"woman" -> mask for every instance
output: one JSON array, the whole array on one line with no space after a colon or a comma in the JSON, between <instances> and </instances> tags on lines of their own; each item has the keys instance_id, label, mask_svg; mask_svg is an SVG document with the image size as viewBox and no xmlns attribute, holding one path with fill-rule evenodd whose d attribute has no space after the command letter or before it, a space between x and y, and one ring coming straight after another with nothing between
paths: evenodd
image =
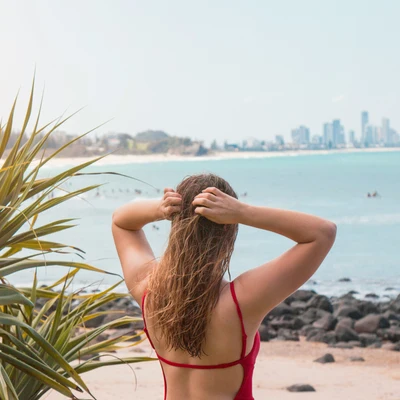
<instances>
[{"instance_id":1,"label":"woman","mask_svg":"<svg viewBox=\"0 0 400 400\"><path fill-rule=\"evenodd\" d=\"M306 282L316 271L333 245L336 234L336 224L319 217L293 211L248 205L239 201L235 192L225 180L212 173L186 177L175 189L165 189L162 200L129 203L116 210L113 215L112 230L128 290L142 307L146 333L159 359L164 377L164 400L252 400L252 374L260 343L258 328L266 314ZM277 258L253 269L248 269L231 282L224 279L233 250L239 224L270 231L288 237L297 243L293 247ZM161 259L157 261L142 229L144 225L163 219L171 220L171 231L167 247Z\"/></svg>"}]
</instances>

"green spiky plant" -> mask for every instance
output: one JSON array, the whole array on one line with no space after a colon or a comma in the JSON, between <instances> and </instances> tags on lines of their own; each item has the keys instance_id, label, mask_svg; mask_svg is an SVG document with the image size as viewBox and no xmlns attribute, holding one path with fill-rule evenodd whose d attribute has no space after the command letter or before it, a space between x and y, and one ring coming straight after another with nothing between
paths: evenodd
<instances>
[{"instance_id":1,"label":"green spiky plant","mask_svg":"<svg viewBox=\"0 0 400 400\"><path fill-rule=\"evenodd\" d=\"M112 339L101 339L100 335L108 329L135 322L142 319L125 316L91 330L85 328L85 322L105 313L98 308L128 295L114 292L120 282L100 293L84 294L68 290L71 282L80 269L107 273L86 263L47 259L47 255L54 253L60 254L83 251L75 247L41 239L53 233L72 228L71 219L61 219L36 227L38 216L45 211L97 187L93 185L71 192L64 190L61 185L74 176L83 174L82 170L104 156L73 167L52 177L42 179L38 178L41 168L64 149L89 132L72 140L48 156L43 151L51 134L71 117L39 127L40 108L29 137L26 133L31 117L34 93L33 83L29 102L21 131L11 149L5 153L13 128L15 101L6 123L0 127L0 196L0 400L38 400L52 388L69 398L78 399L73 391L87 394L95 398L80 375L85 372L103 366L152 360L147 357L113 358L106 361L89 355L110 352L121 348L124 342L135 337L120 335ZM37 288L36 267L64 266L69 268L68 274L51 286ZM36 270L31 288L18 289L12 285L11 278L14 273L32 268ZM55 189L63 190L63 195L55 197L50 195ZM16 256L24 249L33 253L28 256ZM34 308L39 298L42 304L40 309ZM61 285L62 290L57 292L52 289ZM83 356L90 358L82 362ZM140 340L130 345L136 345Z\"/></svg>"}]
</instances>

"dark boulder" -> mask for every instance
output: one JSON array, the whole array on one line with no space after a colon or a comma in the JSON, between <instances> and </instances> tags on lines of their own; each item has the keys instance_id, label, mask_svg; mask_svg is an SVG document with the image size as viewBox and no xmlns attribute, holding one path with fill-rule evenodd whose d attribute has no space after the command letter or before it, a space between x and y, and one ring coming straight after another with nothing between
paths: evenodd
<instances>
[{"instance_id":1,"label":"dark boulder","mask_svg":"<svg viewBox=\"0 0 400 400\"><path fill-rule=\"evenodd\" d=\"M278 330L277 337L278 340L293 341L299 341L299 335L297 331L288 329L287 329L282 328Z\"/></svg>"},{"instance_id":2,"label":"dark boulder","mask_svg":"<svg viewBox=\"0 0 400 400\"><path fill-rule=\"evenodd\" d=\"M356 320L362 318L362 315L358 309L354 307L350 306L342 306L338 308L338 309L334 314L335 317L349 317Z\"/></svg>"},{"instance_id":3,"label":"dark boulder","mask_svg":"<svg viewBox=\"0 0 400 400\"><path fill-rule=\"evenodd\" d=\"M329 332L327 332L321 329L317 329L313 331L310 331L307 335L306 340L312 342L321 342L325 343L330 344L336 343L336 336L334 332L333 331Z\"/></svg>"},{"instance_id":4,"label":"dark boulder","mask_svg":"<svg viewBox=\"0 0 400 400\"><path fill-rule=\"evenodd\" d=\"M304 290L300 289L293 293L287 298L284 300L289 304L290 304L295 301L307 302L309 300L314 296L317 294L314 290Z\"/></svg>"},{"instance_id":5,"label":"dark boulder","mask_svg":"<svg viewBox=\"0 0 400 400\"><path fill-rule=\"evenodd\" d=\"M353 356L349 358L350 361L355 362L363 362L366 360L362 357L358 356Z\"/></svg>"},{"instance_id":6,"label":"dark boulder","mask_svg":"<svg viewBox=\"0 0 400 400\"><path fill-rule=\"evenodd\" d=\"M313 323L313 326L317 328L321 328L327 331L334 329L338 321L337 319L330 314L327 314Z\"/></svg>"},{"instance_id":7,"label":"dark boulder","mask_svg":"<svg viewBox=\"0 0 400 400\"><path fill-rule=\"evenodd\" d=\"M348 317L339 317L338 320L338 322L336 326L345 326L349 328L354 328L355 321L352 318Z\"/></svg>"},{"instance_id":8,"label":"dark boulder","mask_svg":"<svg viewBox=\"0 0 400 400\"><path fill-rule=\"evenodd\" d=\"M337 340L338 341L348 342L352 340L359 340L359 337L357 333L352 329L348 327L341 325L337 325L335 329L335 332Z\"/></svg>"},{"instance_id":9,"label":"dark boulder","mask_svg":"<svg viewBox=\"0 0 400 400\"><path fill-rule=\"evenodd\" d=\"M331 313L333 312L333 307L330 301L327 296L321 295L314 295L307 303L307 308L314 308L321 309L327 311Z\"/></svg>"},{"instance_id":10,"label":"dark boulder","mask_svg":"<svg viewBox=\"0 0 400 400\"><path fill-rule=\"evenodd\" d=\"M272 309L267 315L268 316L273 316L273 317L285 315L286 314L295 315L297 314L296 310L292 308L284 302L282 302Z\"/></svg>"},{"instance_id":11,"label":"dark boulder","mask_svg":"<svg viewBox=\"0 0 400 400\"><path fill-rule=\"evenodd\" d=\"M294 309L295 309L301 312L301 311L305 311L307 306L307 303L303 301L299 301L295 300L296 301L291 302L290 306Z\"/></svg>"},{"instance_id":12,"label":"dark boulder","mask_svg":"<svg viewBox=\"0 0 400 400\"><path fill-rule=\"evenodd\" d=\"M372 333L360 333L359 335L359 339L363 346L367 347L372 344L377 343L381 343L381 341L379 337L376 334Z\"/></svg>"},{"instance_id":13,"label":"dark boulder","mask_svg":"<svg viewBox=\"0 0 400 400\"><path fill-rule=\"evenodd\" d=\"M380 328L390 328L390 323L386 318L381 315L377 314L370 314L356 321L354 326L354 330L358 333L372 333L376 332Z\"/></svg>"},{"instance_id":14,"label":"dark boulder","mask_svg":"<svg viewBox=\"0 0 400 400\"><path fill-rule=\"evenodd\" d=\"M314 362L325 363L330 363L335 362L335 360L332 354L328 353L327 353L321 357L314 360Z\"/></svg>"},{"instance_id":15,"label":"dark boulder","mask_svg":"<svg viewBox=\"0 0 400 400\"><path fill-rule=\"evenodd\" d=\"M288 387L287 388L288 391L293 392L313 392L317 391L310 385L308 384L295 384Z\"/></svg>"},{"instance_id":16,"label":"dark boulder","mask_svg":"<svg viewBox=\"0 0 400 400\"><path fill-rule=\"evenodd\" d=\"M269 330L268 326L261 324L258 330L260 335L260 340L263 341L269 341L271 338L269 334Z\"/></svg>"}]
</instances>

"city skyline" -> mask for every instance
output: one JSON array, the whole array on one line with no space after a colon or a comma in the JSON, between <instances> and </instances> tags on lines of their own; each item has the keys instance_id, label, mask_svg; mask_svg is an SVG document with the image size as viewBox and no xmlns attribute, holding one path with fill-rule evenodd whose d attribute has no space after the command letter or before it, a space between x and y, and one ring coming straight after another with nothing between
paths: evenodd
<instances>
[{"instance_id":1,"label":"city skyline","mask_svg":"<svg viewBox=\"0 0 400 400\"><path fill-rule=\"evenodd\" d=\"M301 125L297 128L292 129L291 134L292 142L301 145L315 143L327 145L331 148L339 147L348 143L362 147L367 147L373 145L378 145L387 146L400 144L400 138L399 134L394 128L390 126L390 118L384 117L381 118L381 125L370 123L369 116L369 111L363 110L361 113L361 127L359 133L353 129L346 130L342 124L340 119L335 119L331 122L323 122L322 134L316 133L312 134L307 126Z\"/></svg>"}]
</instances>

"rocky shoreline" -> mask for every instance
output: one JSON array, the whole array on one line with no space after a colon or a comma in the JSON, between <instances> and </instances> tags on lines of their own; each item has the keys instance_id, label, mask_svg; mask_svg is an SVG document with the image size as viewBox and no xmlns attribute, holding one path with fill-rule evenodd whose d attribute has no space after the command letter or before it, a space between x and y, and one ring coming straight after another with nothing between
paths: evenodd
<instances>
[{"instance_id":1,"label":"rocky shoreline","mask_svg":"<svg viewBox=\"0 0 400 400\"><path fill-rule=\"evenodd\" d=\"M352 291L340 297L333 296L329 297L317 293L313 290L297 290L267 314L259 329L262 341L277 340L286 340L299 341L299 336L304 336L307 341L327 343L328 347L347 348L359 347L380 348L396 351L400 351L400 294L394 299L381 302L375 302L368 300L360 300L353 297L356 292ZM366 298L376 298L372 293Z\"/></svg>"},{"instance_id":2,"label":"rocky shoreline","mask_svg":"<svg viewBox=\"0 0 400 400\"><path fill-rule=\"evenodd\" d=\"M328 347L347 348L359 347L380 348L396 351L400 351L400 293L396 298L378 302L373 294L366 296L375 300L360 300L353 297L356 292L352 291L340 297L333 296L329 297L317 293L313 290L300 290L295 292L269 312L260 325L259 331L262 341L282 340L287 341L299 341L299 336L304 336L307 341L327 343ZM141 317L141 310L130 298L122 298L109 303L97 310L111 312L90 320L85 323L87 328L93 328L126 315L136 317ZM131 335L133 330L140 334L143 328L143 321L139 320L133 324L119 326L119 334Z\"/></svg>"}]
</instances>

